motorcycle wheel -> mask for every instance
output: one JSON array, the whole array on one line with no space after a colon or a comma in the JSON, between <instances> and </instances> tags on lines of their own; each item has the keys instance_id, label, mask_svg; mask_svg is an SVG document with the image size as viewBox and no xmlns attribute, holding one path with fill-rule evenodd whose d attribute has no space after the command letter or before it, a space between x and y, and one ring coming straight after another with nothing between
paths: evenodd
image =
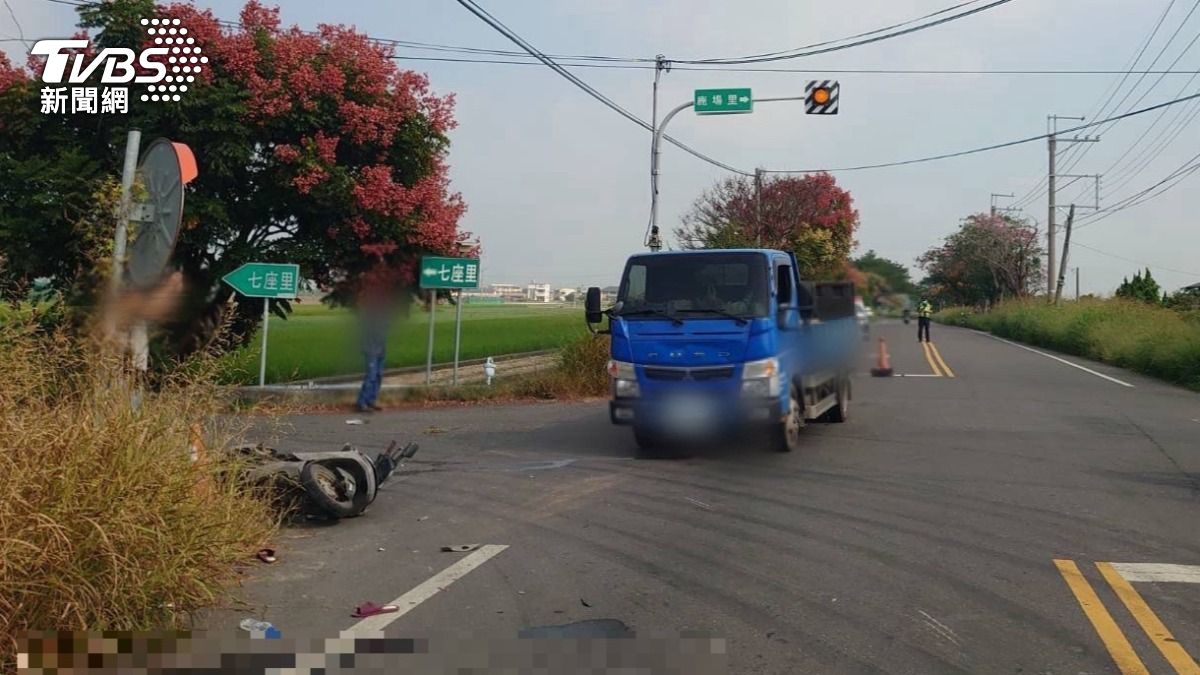
<instances>
[{"instance_id":1,"label":"motorcycle wheel","mask_svg":"<svg viewBox=\"0 0 1200 675\"><path fill-rule=\"evenodd\" d=\"M353 498L354 492L346 490L345 479L336 469L317 462L308 462L301 470L300 481L307 495L316 506L326 514L336 518L345 518L357 515L360 511Z\"/></svg>"}]
</instances>

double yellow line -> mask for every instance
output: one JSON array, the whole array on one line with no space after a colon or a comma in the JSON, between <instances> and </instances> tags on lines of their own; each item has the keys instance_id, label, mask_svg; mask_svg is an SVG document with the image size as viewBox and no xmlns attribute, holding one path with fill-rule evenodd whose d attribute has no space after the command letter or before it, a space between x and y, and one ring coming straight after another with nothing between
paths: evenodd
<instances>
[{"instance_id":1,"label":"double yellow line","mask_svg":"<svg viewBox=\"0 0 1200 675\"><path fill-rule=\"evenodd\" d=\"M925 356L934 374L938 376L943 376L951 378L955 377L954 373L948 366L933 343L922 341L921 343L925 352Z\"/></svg>"},{"instance_id":2,"label":"double yellow line","mask_svg":"<svg viewBox=\"0 0 1200 675\"><path fill-rule=\"evenodd\" d=\"M1074 561L1055 559L1054 563L1107 649L1122 675L1149 675L1149 671ZM1096 566L1122 602L1178 675L1200 675L1200 668L1127 580L1110 563L1098 562Z\"/></svg>"}]
</instances>

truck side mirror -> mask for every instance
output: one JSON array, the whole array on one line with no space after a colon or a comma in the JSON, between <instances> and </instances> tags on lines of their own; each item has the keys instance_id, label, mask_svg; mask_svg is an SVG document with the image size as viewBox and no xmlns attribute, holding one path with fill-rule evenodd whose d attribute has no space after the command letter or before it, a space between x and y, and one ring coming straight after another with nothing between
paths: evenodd
<instances>
[{"instance_id":1,"label":"truck side mirror","mask_svg":"<svg viewBox=\"0 0 1200 675\"><path fill-rule=\"evenodd\" d=\"M588 324L597 324L601 322L603 314L601 308L601 291L599 287L588 287L585 302L585 319Z\"/></svg>"}]
</instances>

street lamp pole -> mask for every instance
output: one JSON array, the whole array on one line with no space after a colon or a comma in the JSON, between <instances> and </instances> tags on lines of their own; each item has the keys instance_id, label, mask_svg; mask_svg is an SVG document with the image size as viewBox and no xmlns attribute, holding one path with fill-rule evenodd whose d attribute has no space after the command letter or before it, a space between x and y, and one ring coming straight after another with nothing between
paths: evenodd
<instances>
[{"instance_id":1,"label":"street lamp pole","mask_svg":"<svg viewBox=\"0 0 1200 675\"><path fill-rule=\"evenodd\" d=\"M666 114L661 122L654 131L652 147L651 177L652 187L652 195L650 225L651 233L650 246L652 250L658 250L655 246L662 246L658 228L658 201L660 169L661 141L664 135L665 129L671 120L680 112L694 106L694 101L690 100L679 105ZM752 103L759 103L789 101L803 101L807 97L784 97L758 98L752 99ZM760 176L768 171L763 169L757 169L755 173Z\"/></svg>"}]
</instances>

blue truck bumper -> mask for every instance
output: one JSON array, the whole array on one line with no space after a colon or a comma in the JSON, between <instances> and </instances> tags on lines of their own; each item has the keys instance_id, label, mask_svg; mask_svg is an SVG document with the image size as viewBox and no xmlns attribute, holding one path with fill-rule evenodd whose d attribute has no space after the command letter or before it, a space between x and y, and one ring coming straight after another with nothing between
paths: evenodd
<instances>
[{"instance_id":1,"label":"blue truck bumper","mask_svg":"<svg viewBox=\"0 0 1200 675\"><path fill-rule=\"evenodd\" d=\"M718 400L694 419L679 421L676 409L668 401L639 399L610 399L610 419L613 424L628 426L636 425L643 428L668 432L677 429L682 424L698 432L716 432L729 431L748 426L762 426L781 422L782 416L782 407L779 399L739 399L734 405Z\"/></svg>"}]
</instances>

